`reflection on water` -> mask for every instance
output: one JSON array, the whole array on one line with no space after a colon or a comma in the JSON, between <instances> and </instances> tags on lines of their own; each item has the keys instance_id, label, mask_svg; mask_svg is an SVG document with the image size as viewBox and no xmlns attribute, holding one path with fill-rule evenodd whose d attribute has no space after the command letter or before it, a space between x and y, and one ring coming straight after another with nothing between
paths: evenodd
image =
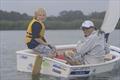
<instances>
[{"instance_id":1,"label":"reflection on water","mask_svg":"<svg viewBox=\"0 0 120 80\"><path fill-rule=\"evenodd\" d=\"M32 75L32 80L40 80L40 74L35 74L37 75Z\"/></svg>"},{"instance_id":2,"label":"reflection on water","mask_svg":"<svg viewBox=\"0 0 120 80\"><path fill-rule=\"evenodd\" d=\"M77 78L59 78L59 77L52 77L53 76L39 75L39 74L38 75L32 75L32 80L120 80L120 78L118 77L117 76L120 76L120 73L119 72L120 70L118 71L118 68L113 70L113 71L102 73L101 74L93 75L88 77L79 78L78 76ZM113 76L116 76L116 78L113 78ZM120 68L120 67L119 67Z\"/></svg>"},{"instance_id":3,"label":"reflection on water","mask_svg":"<svg viewBox=\"0 0 120 80\"><path fill-rule=\"evenodd\" d=\"M116 69L110 72L103 73L101 74L93 75L87 78L61 78L49 76L43 75L32 75L31 77L31 73L18 72L16 69L16 51L18 50L25 49L26 47L24 42L25 32L26 31L0 31L0 80L120 80L120 67L119 67ZM81 34L80 36L81 32L78 30L68 30L70 31L62 30L63 31L59 30L57 31L49 30L51 31L47 31L46 37L48 41L52 44L65 44L76 43L80 38L81 40ZM120 47L120 30L119 30L112 32L109 38L109 43L116 46Z\"/></svg>"},{"instance_id":4,"label":"reflection on water","mask_svg":"<svg viewBox=\"0 0 120 80\"><path fill-rule=\"evenodd\" d=\"M42 75L38 75L40 74L36 75L32 75L32 80L120 80L118 79L113 79L112 77L113 73L112 75L113 72L111 70L110 72L102 73L103 74L93 75L88 77L78 78L80 77L72 78L59 78L50 76Z\"/></svg>"},{"instance_id":5,"label":"reflection on water","mask_svg":"<svg viewBox=\"0 0 120 80\"><path fill-rule=\"evenodd\" d=\"M38 74L35 74L37 75L32 75L32 80L61 80L61 79L57 77L50 76L46 75L48 76L44 75L40 74L42 75Z\"/></svg>"},{"instance_id":6,"label":"reflection on water","mask_svg":"<svg viewBox=\"0 0 120 80\"><path fill-rule=\"evenodd\" d=\"M65 78L55 77L43 75L38 75L40 74L36 75L32 75L32 80L88 80L88 77L80 78Z\"/></svg>"}]
</instances>

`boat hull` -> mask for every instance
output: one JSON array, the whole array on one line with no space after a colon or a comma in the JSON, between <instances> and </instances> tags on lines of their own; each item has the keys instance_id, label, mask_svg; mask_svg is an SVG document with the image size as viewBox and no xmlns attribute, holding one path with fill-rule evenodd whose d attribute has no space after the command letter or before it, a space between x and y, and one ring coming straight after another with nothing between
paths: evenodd
<instances>
[{"instance_id":1,"label":"boat hull","mask_svg":"<svg viewBox=\"0 0 120 80\"><path fill-rule=\"evenodd\" d=\"M43 57L42 62L40 73L42 74L54 76L59 77L84 77L96 74L105 72L113 70L116 65L117 67L117 63L118 65L120 61L120 53L119 55L120 50L119 48L111 47L111 52L110 52L114 57L115 55L115 59L109 61L103 62L105 63L96 64L80 65L72 66L62 62L58 61L57 60L46 57ZM32 72L34 64L35 64L35 60L38 55L35 54L35 51L27 49L25 50L21 50L16 52L17 54L17 69L18 71L27 72ZM61 50L65 50L70 49L75 47L75 45L59 45L61 46L57 46L56 45L57 49Z\"/></svg>"}]
</instances>

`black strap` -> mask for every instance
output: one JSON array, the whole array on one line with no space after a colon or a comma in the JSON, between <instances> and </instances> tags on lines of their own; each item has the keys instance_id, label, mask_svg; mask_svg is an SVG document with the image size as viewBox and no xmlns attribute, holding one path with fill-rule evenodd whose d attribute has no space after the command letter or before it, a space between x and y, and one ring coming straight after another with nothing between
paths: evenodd
<instances>
[{"instance_id":1,"label":"black strap","mask_svg":"<svg viewBox=\"0 0 120 80\"><path fill-rule=\"evenodd\" d=\"M106 33L105 36L106 42L108 42L109 33Z\"/></svg>"}]
</instances>

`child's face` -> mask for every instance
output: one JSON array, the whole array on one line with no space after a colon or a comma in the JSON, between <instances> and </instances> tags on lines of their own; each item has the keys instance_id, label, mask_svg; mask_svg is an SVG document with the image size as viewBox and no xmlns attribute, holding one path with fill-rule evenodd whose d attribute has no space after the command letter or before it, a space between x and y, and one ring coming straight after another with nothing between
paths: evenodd
<instances>
[{"instance_id":1,"label":"child's face","mask_svg":"<svg viewBox=\"0 0 120 80\"><path fill-rule=\"evenodd\" d=\"M46 14L40 14L38 15L37 16L37 20L42 21L44 21L46 18Z\"/></svg>"}]
</instances>

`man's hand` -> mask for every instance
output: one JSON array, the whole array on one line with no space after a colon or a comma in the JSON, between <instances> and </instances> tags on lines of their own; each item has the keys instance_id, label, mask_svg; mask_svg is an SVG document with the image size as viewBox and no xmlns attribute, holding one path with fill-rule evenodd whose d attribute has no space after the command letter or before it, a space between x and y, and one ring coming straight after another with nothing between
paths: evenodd
<instances>
[{"instance_id":1,"label":"man's hand","mask_svg":"<svg viewBox=\"0 0 120 80\"><path fill-rule=\"evenodd\" d=\"M105 55L104 58L106 61L109 60L111 60L113 57L113 55L109 53Z\"/></svg>"},{"instance_id":2,"label":"man's hand","mask_svg":"<svg viewBox=\"0 0 120 80\"><path fill-rule=\"evenodd\" d=\"M65 57L73 58L72 57L76 54L73 50L69 50L64 52Z\"/></svg>"}]
</instances>

